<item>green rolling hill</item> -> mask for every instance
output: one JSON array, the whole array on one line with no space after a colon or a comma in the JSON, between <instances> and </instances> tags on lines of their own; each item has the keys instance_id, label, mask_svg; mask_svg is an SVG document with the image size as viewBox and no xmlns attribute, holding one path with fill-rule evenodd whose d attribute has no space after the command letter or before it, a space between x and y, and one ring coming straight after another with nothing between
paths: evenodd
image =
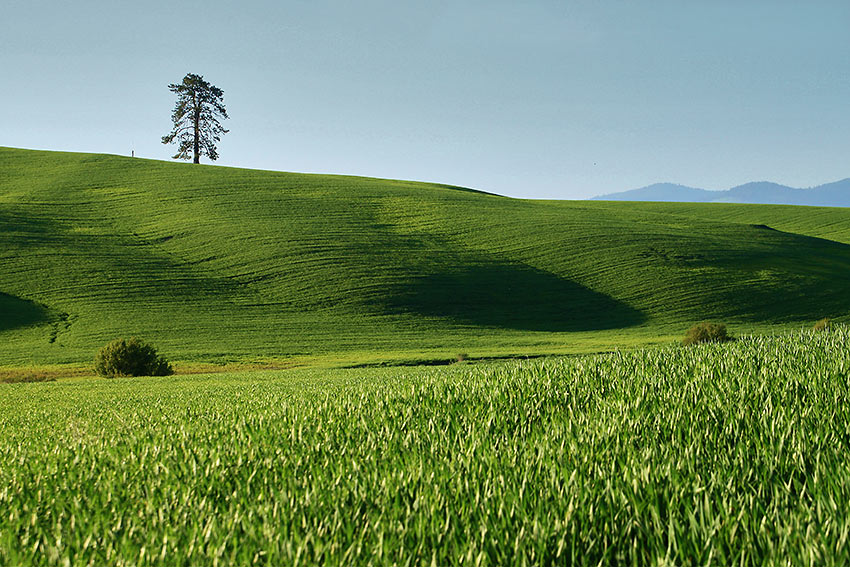
<instances>
[{"instance_id":1,"label":"green rolling hill","mask_svg":"<svg viewBox=\"0 0 850 567\"><path fill-rule=\"evenodd\" d=\"M718 318L745 330L765 331L780 326L807 324L823 316L843 317L850 314L850 209L752 205L517 200L445 185L341 176L298 174L203 166L109 156L0 148L0 366L89 362L97 348L114 337L135 335L148 339L173 360L218 361L302 357L347 361L446 357L462 351L474 356L587 351L673 340L693 321Z\"/></svg>"}]
</instances>

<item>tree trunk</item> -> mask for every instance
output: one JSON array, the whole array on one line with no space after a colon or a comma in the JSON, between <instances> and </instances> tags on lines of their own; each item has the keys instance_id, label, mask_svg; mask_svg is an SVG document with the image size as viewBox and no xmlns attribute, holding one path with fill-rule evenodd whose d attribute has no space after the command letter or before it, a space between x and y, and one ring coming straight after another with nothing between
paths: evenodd
<instances>
[{"instance_id":1,"label":"tree trunk","mask_svg":"<svg viewBox=\"0 0 850 567\"><path fill-rule=\"evenodd\" d=\"M193 164L199 164L200 150L200 144L199 140L200 136L199 128L200 114L200 105L197 99L197 93L193 92L194 112L194 145L193 149L194 151Z\"/></svg>"}]
</instances>

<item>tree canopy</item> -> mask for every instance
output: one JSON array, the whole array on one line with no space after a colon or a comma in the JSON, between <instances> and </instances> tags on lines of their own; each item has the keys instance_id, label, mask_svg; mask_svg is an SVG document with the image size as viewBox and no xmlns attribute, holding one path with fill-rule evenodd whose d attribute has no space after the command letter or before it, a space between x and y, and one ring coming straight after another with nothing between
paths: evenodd
<instances>
[{"instance_id":1,"label":"tree canopy","mask_svg":"<svg viewBox=\"0 0 850 567\"><path fill-rule=\"evenodd\" d=\"M228 132L221 124L220 119L229 119L223 100L223 91L204 80L203 76L189 73L185 76L181 83L167 85L169 89L177 95L177 101L172 114L173 130L167 135L162 137L162 144L178 143L178 151L173 157L177 159L189 159L191 154L194 163L200 163L200 156L205 155L214 162L218 157L216 143L220 141L220 136Z\"/></svg>"}]
</instances>

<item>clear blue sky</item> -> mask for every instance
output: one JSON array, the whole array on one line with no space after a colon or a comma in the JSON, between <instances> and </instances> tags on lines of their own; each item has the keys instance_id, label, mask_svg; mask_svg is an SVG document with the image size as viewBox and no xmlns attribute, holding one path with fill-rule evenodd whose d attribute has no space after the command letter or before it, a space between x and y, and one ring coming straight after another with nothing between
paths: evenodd
<instances>
[{"instance_id":1,"label":"clear blue sky","mask_svg":"<svg viewBox=\"0 0 850 567\"><path fill-rule=\"evenodd\" d=\"M0 146L113 153L169 160L175 149L159 142L169 130L174 97L165 86L195 72L224 90L231 131L221 141L219 165L292 171L340 173L452 183L518 197L581 198L668 181L717 190L759 179L806 187L850 176L850 1L717 0L571 1L250 1L4 0L0 22L2 85L0 92Z\"/></svg>"}]
</instances>

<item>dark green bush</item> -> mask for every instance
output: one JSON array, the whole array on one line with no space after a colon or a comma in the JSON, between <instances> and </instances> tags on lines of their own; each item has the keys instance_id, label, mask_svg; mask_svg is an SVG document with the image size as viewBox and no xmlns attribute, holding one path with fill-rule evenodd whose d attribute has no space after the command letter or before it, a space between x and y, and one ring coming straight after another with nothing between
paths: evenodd
<instances>
[{"instance_id":1,"label":"dark green bush","mask_svg":"<svg viewBox=\"0 0 850 567\"><path fill-rule=\"evenodd\" d=\"M727 332L725 324L720 323L702 322L691 327L687 332L682 342L683 345L689 345L701 343L718 342L725 342L735 340Z\"/></svg>"},{"instance_id":2,"label":"dark green bush","mask_svg":"<svg viewBox=\"0 0 850 567\"><path fill-rule=\"evenodd\" d=\"M831 319L827 317L820 320L815 323L813 327L813 331L818 332L825 331L829 330L832 326Z\"/></svg>"},{"instance_id":3,"label":"dark green bush","mask_svg":"<svg viewBox=\"0 0 850 567\"><path fill-rule=\"evenodd\" d=\"M117 339L109 343L98 352L95 359L95 370L98 375L107 377L126 376L163 376L173 374L173 369L166 359L158 354L155 348L134 337L128 340L122 339Z\"/></svg>"}]
</instances>

